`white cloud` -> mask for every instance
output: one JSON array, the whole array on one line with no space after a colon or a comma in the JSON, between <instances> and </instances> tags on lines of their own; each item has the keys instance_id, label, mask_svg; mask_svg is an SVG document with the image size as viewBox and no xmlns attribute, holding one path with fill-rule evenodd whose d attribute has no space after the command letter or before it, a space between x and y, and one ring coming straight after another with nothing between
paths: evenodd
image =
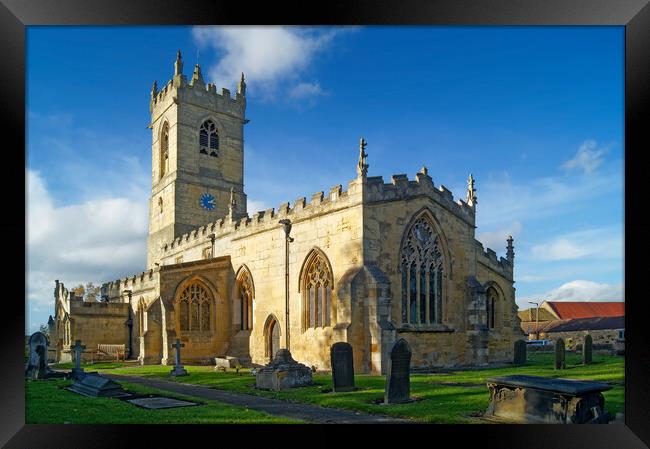
<instances>
[{"instance_id":1,"label":"white cloud","mask_svg":"<svg viewBox=\"0 0 650 449\"><path fill-rule=\"evenodd\" d=\"M320 96L326 94L321 88L320 84L317 82L313 83L301 82L292 88L289 92L289 97L295 99L301 99Z\"/></svg>"},{"instance_id":2,"label":"white cloud","mask_svg":"<svg viewBox=\"0 0 650 449\"><path fill-rule=\"evenodd\" d=\"M506 240L511 235L516 242L517 235L522 231L522 224L518 221L514 221L509 225L501 228L494 231L486 232L477 235L477 240L483 244L485 248L491 248L498 252L502 250L504 251L507 244Z\"/></svg>"},{"instance_id":3,"label":"white cloud","mask_svg":"<svg viewBox=\"0 0 650 449\"><path fill-rule=\"evenodd\" d=\"M140 197L98 198L75 204L56 207L41 173L28 169L26 174L27 182L27 261L29 310L43 313L30 317L29 326L33 328L46 321L48 314L53 314L53 298L54 280L59 279L69 287L89 281L98 284L143 271L146 263L147 202Z\"/></svg>"},{"instance_id":4,"label":"white cloud","mask_svg":"<svg viewBox=\"0 0 650 449\"><path fill-rule=\"evenodd\" d=\"M234 87L239 80L243 71L251 90L269 93L276 87L278 82L284 80L299 80L300 76L310 65L317 53L327 48L335 36L345 29L329 29L271 26L256 27L252 26L196 26L192 31L196 43L200 46L213 48L222 57L208 69L209 78L219 85ZM312 95L317 87L320 92L319 83L299 83L294 89L305 94L311 85Z\"/></svg>"},{"instance_id":5,"label":"white cloud","mask_svg":"<svg viewBox=\"0 0 650 449\"><path fill-rule=\"evenodd\" d=\"M528 301L537 301L540 299L548 301L619 301L624 300L624 289L622 283L618 284L597 283L592 281L582 280L575 280L566 283L555 289L539 294L528 295L525 297L517 298L517 302L521 305L528 304Z\"/></svg>"},{"instance_id":6,"label":"white cloud","mask_svg":"<svg viewBox=\"0 0 650 449\"><path fill-rule=\"evenodd\" d=\"M531 250L532 257L537 260L548 261L571 260L579 259L587 257L613 259L618 260L622 258L623 254L623 234L620 229L612 227L594 229L582 230L557 237L545 243L534 245Z\"/></svg>"},{"instance_id":7,"label":"white cloud","mask_svg":"<svg viewBox=\"0 0 650 449\"><path fill-rule=\"evenodd\" d=\"M577 169L586 174L590 174L596 170L603 162L603 156L608 150L605 148L600 148L595 140L591 139L583 142L580 146L575 156L561 165L562 169L569 171Z\"/></svg>"},{"instance_id":8,"label":"white cloud","mask_svg":"<svg viewBox=\"0 0 650 449\"><path fill-rule=\"evenodd\" d=\"M262 211L269 209L269 207L266 202L261 201L251 200L247 200L247 208L249 216L251 216L257 212Z\"/></svg>"}]
</instances>

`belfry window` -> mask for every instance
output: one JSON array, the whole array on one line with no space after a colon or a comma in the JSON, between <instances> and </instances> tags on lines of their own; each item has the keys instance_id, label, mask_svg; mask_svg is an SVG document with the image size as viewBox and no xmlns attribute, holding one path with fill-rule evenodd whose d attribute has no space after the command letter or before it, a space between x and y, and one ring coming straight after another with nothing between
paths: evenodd
<instances>
[{"instance_id":1,"label":"belfry window","mask_svg":"<svg viewBox=\"0 0 650 449\"><path fill-rule=\"evenodd\" d=\"M207 332L211 331L211 309L213 305L212 295L199 283L192 283L183 290L177 301L180 329L182 331Z\"/></svg>"},{"instance_id":2,"label":"belfry window","mask_svg":"<svg viewBox=\"0 0 650 449\"><path fill-rule=\"evenodd\" d=\"M200 127L199 137L200 149L200 153L209 155L217 158L218 154L217 152L219 148L219 139L217 129L215 123L211 120L206 120Z\"/></svg>"},{"instance_id":3,"label":"belfry window","mask_svg":"<svg viewBox=\"0 0 650 449\"><path fill-rule=\"evenodd\" d=\"M169 127L167 123L164 123L160 138L160 179L169 171Z\"/></svg>"},{"instance_id":4,"label":"belfry window","mask_svg":"<svg viewBox=\"0 0 650 449\"><path fill-rule=\"evenodd\" d=\"M407 232L401 250L400 267L402 283L402 311L401 315L403 323L419 325L442 323L442 304L443 264L442 253L439 246L439 239L428 219L424 216L417 219Z\"/></svg>"},{"instance_id":5,"label":"belfry window","mask_svg":"<svg viewBox=\"0 0 650 449\"><path fill-rule=\"evenodd\" d=\"M322 254L314 251L306 268L302 283L303 283L303 328L329 327L331 323L331 298L333 281L328 262Z\"/></svg>"}]
</instances>

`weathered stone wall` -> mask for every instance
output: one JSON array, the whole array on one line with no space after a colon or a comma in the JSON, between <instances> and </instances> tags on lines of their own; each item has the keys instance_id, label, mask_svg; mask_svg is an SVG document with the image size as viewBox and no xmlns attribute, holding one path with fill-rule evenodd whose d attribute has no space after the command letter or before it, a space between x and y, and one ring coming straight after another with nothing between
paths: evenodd
<instances>
[{"instance_id":1,"label":"weathered stone wall","mask_svg":"<svg viewBox=\"0 0 650 449\"><path fill-rule=\"evenodd\" d=\"M610 329L606 330L592 330L564 332L544 332L540 333L540 338L547 339L554 341L561 337L565 342L567 350L574 350L578 344L583 345L585 335L591 335L593 340L593 345L602 345L609 344L613 346L621 346L618 336L619 329Z\"/></svg>"},{"instance_id":2,"label":"weathered stone wall","mask_svg":"<svg viewBox=\"0 0 650 449\"><path fill-rule=\"evenodd\" d=\"M71 343L74 344L75 340L81 340L82 344L86 346L86 351L96 350L99 344L124 344L128 351L128 329L127 324L129 304L76 301L70 302L71 310L70 314L71 328ZM82 359L86 360L90 359L90 354L83 354ZM64 350L69 349L68 345L64 346Z\"/></svg>"}]
</instances>

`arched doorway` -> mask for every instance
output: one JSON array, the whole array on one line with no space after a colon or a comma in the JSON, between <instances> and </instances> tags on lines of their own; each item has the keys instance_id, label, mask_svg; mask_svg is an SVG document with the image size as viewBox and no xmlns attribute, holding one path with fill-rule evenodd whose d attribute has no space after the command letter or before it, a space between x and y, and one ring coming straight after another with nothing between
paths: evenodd
<instances>
[{"instance_id":1,"label":"arched doorway","mask_svg":"<svg viewBox=\"0 0 650 449\"><path fill-rule=\"evenodd\" d=\"M276 353L280 348L280 326L278 321L276 317L271 315L267 318L266 322L264 334L265 338L265 355L268 361L271 362Z\"/></svg>"}]
</instances>

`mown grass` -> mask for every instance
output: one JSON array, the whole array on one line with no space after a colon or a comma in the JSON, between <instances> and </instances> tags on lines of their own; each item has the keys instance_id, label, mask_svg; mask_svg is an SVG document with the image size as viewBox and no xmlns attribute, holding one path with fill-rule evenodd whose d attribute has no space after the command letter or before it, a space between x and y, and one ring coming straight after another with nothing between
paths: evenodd
<instances>
[{"instance_id":1,"label":"mown grass","mask_svg":"<svg viewBox=\"0 0 650 449\"><path fill-rule=\"evenodd\" d=\"M65 390L64 387L71 385L73 381L57 379L26 382L26 423L31 424L182 424L245 424L258 423L263 424L299 423L300 421L282 417L278 417L262 412L160 390L126 382L120 382L126 391L141 394L153 394L201 403L197 406L171 409L150 410L138 407L127 402L116 398L90 398Z\"/></svg>"},{"instance_id":2,"label":"mown grass","mask_svg":"<svg viewBox=\"0 0 650 449\"><path fill-rule=\"evenodd\" d=\"M169 377L170 366L124 366L101 370L98 365L87 365L89 369L119 374L168 379L174 381L208 386L212 388L318 405L407 418L434 423L476 423L485 422L477 418L488 408L489 396L486 381L487 377L518 374L608 382L613 384L613 389L604 393L606 410L613 415L624 411L624 358L602 355L594 355L594 364L587 366L581 365L581 355L566 353L567 369L559 371L553 369L553 354L531 353L527 364L523 366L447 372L435 374L411 374L411 394L415 401L405 404L387 406L379 404L384 396L385 376L355 375L356 391L343 393L331 393L331 375L315 375L313 386L278 392L261 391L254 388L255 378L250 375L250 370L219 372L208 366L185 366L190 375L186 377L174 378Z\"/></svg>"}]
</instances>

